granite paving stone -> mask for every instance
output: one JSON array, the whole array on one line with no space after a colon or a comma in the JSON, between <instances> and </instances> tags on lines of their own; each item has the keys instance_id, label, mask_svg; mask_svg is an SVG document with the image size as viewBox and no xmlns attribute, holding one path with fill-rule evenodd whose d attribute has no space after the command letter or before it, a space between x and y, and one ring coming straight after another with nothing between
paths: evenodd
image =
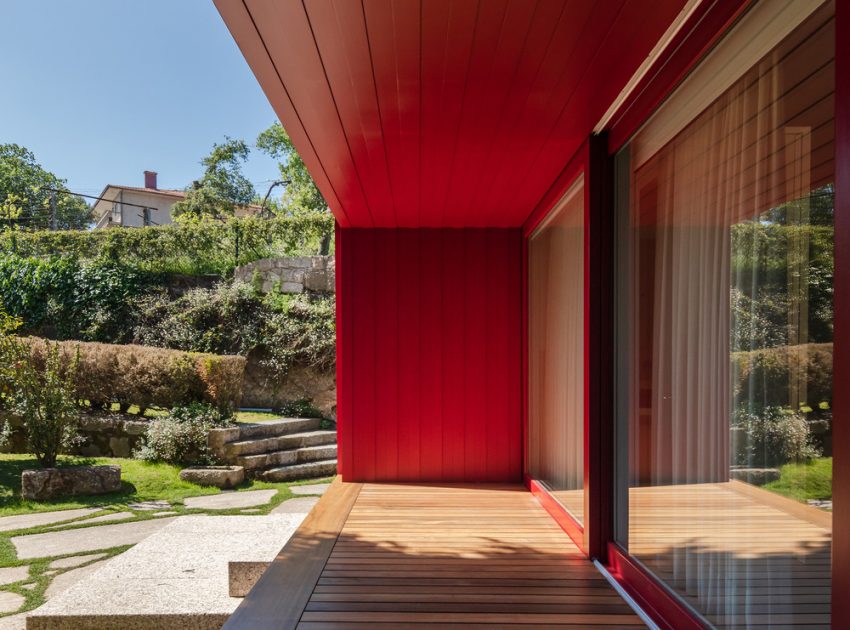
<instances>
[{"instance_id":1,"label":"granite paving stone","mask_svg":"<svg viewBox=\"0 0 850 630\"><path fill-rule=\"evenodd\" d=\"M45 596L48 601L66 590L87 576L92 574L104 565L107 561L99 561L86 566L69 570L62 573L53 578L45 592Z\"/></svg>"},{"instance_id":2,"label":"granite paving stone","mask_svg":"<svg viewBox=\"0 0 850 630\"><path fill-rule=\"evenodd\" d=\"M15 612L22 606L25 601L24 597L18 594L6 591L0 591L0 614L5 613Z\"/></svg>"},{"instance_id":3,"label":"granite paving stone","mask_svg":"<svg viewBox=\"0 0 850 630\"><path fill-rule=\"evenodd\" d=\"M87 552L110 548L121 545L136 544L154 532L161 529L174 520L174 517L98 526L94 528L83 528L18 536L11 539L19 559L36 558Z\"/></svg>"},{"instance_id":4,"label":"granite paving stone","mask_svg":"<svg viewBox=\"0 0 850 630\"><path fill-rule=\"evenodd\" d=\"M169 525L124 553L101 563L100 567L31 614L56 628L75 627L76 620L86 620L87 627L98 627L96 618L127 621L127 627L149 628L164 619L220 616L222 624L242 600L228 595L228 565L229 561L272 560L304 519L303 513L260 516L184 516L173 520Z\"/></svg>"},{"instance_id":5,"label":"granite paving stone","mask_svg":"<svg viewBox=\"0 0 850 630\"><path fill-rule=\"evenodd\" d=\"M283 502L271 511L272 514L295 513L301 513L306 514L313 508L318 501L320 497L310 496L304 496L287 500Z\"/></svg>"},{"instance_id":6,"label":"granite paving stone","mask_svg":"<svg viewBox=\"0 0 850 630\"><path fill-rule=\"evenodd\" d=\"M0 568L0 585L4 585L26 580L29 576L29 566L20 566L18 567L14 567Z\"/></svg>"},{"instance_id":7,"label":"granite paving stone","mask_svg":"<svg viewBox=\"0 0 850 630\"><path fill-rule=\"evenodd\" d=\"M0 531L9 531L37 527L83 517L100 511L100 508L83 508L79 509L45 512L2 517L0 519Z\"/></svg>"},{"instance_id":8,"label":"granite paving stone","mask_svg":"<svg viewBox=\"0 0 850 630\"><path fill-rule=\"evenodd\" d=\"M266 490L258 490L239 492L225 492L218 494L185 498L184 503L187 508L214 509L227 509L248 508L260 505L267 504L278 491L274 489L268 489Z\"/></svg>"},{"instance_id":9,"label":"granite paving stone","mask_svg":"<svg viewBox=\"0 0 850 630\"><path fill-rule=\"evenodd\" d=\"M120 512L116 513L110 513L73 523L73 525L116 521L129 519L135 516L132 512ZM68 525L55 525L50 527L50 529L57 529Z\"/></svg>"},{"instance_id":10,"label":"granite paving stone","mask_svg":"<svg viewBox=\"0 0 850 630\"><path fill-rule=\"evenodd\" d=\"M76 567L91 561L104 558L106 554L92 554L82 555L59 559L52 561L48 566L49 569L60 569Z\"/></svg>"},{"instance_id":11,"label":"granite paving stone","mask_svg":"<svg viewBox=\"0 0 850 630\"><path fill-rule=\"evenodd\" d=\"M290 486L290 491L296 495L323 495L330 486L329 482L328 484L311 484L296 486Z\"/></svg>"}]
</instances>

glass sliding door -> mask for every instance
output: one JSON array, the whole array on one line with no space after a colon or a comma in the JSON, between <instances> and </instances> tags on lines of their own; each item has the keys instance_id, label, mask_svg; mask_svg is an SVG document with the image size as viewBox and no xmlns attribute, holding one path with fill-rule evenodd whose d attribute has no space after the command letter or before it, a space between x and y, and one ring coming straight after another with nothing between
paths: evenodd
<instances>
[{"instance_id":1,"label":"glass sliding door","mask_svg":"<svg viewBox=\"0 0 850 630\"><path fill-rule=\"evenodd\" d=\"M558 501L581 523L584 517L584 197L583 178L579 178L570 188L564 197L529 239L528 257L529 393L529 475L543 484Z\"/></svg>"},{"instance_id":2,"label":"glass sliding door","mask_svg":"<svg viewBox=\"0 0 850 630\"><path fill-rule=\"evenodd\" d=\"M762 3L757 4L618 156L618 454L617 541L712 627L829 627L832 461L832 391L834 147L834 9L830 2Z\"/></svg>"}]
</instances>

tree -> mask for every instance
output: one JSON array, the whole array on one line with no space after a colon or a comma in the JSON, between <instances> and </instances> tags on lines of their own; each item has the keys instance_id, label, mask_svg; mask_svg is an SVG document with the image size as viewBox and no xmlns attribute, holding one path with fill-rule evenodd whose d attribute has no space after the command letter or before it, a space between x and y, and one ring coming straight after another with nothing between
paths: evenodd
<instances>
[{"instance_id":1,"label":"tree","mask_svg":"<svg viewBox=\"0 0 850 630\"><path fill-rule=\"evenodd\" d=\"M35 230L53 228L60 229L84 229L92 222L91 209L82 198L74 195L68 191L65 180L46 170L37 162L33 153L24 147L16 144L0 144L0 229L14 228Z\"/></svg>"},{"instance_id":2,"label":"tree","mask_svg":"<svg viewBox=\"0 0 850 630\"><path fill-rule=\"evenodd\" d=\"M222 218L234 215L237 208L247 206L254 200L256 193L252 184L242 172L242 168L250 153L250 149L244 141L227 137L222 144L214 144L211 153L200 162L205 168L203 176L188 189L186 198L172 206L172 215L176 218L184 219L191 218L197 219Z\"/></svg>"},{"instance_id":3,"label":"tree","mask_svg":"<svg viewBox=\"0 0 850 630\"><path fill-rule=\"evenodd\" d=\"M313 213L321 213L328 212L328 205L321 194L287 133L279 122L275 122L258 136L256 144L259 149L278 161L278 167L285 186L281 202L281 208L286 215L296 216Z\"/></svg>"}]
</instances>

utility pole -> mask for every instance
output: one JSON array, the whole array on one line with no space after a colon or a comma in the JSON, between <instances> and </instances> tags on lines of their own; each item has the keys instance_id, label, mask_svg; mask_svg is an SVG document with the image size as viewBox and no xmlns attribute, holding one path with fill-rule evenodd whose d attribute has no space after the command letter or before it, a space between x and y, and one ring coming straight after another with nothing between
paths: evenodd
<instances>
[{"instance_id":1,"label":"utility pole","mask_svg":"<svg viewBox=\"0 0 850 630\"><path fill-rule=\"evenodd\" d=\"M51 212L50 221L50 231L57 231L57 218L56 197L56 193L51 191L50 198L50 214Z\"/></svg>"}]
</instances>

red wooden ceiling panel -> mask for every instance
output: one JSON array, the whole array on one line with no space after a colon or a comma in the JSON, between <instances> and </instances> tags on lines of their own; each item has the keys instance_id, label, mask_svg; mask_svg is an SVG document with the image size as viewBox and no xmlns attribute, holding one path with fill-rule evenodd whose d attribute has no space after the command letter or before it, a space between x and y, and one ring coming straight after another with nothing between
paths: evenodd
<instances>
[{"instance_id":1,"label":"red wooden ceiling panel","mask_svg":"<svg viewBox=\"0 0 850 630\"><path fill-rule=\"evenodd\" d=\"M310 23L324 26L313 30L321 59L350 149L357 177L362 185L373 223L377 227L396 225L394 203L390 187L389 168L381 134L381 123L374 81L371 69L371 60L362 5L350 0L310 0L305 3Z\"/></svg>"},{"instance_id":2,"label":"red wooden ceiling panel","mask_svg":"<svg viewBox=\"0 0 850 630\"><path fill-rule=\"evenodd\" d=\"M341 223L346 226L520 226L684 5L683 0L365 0L216 0L217 6Z\"/></svg>"},{"instance_id":3,"label":"red wooden ceiling panel","mask_svg":"<svg viewBox=\"0 0 850 630\"><path fill-rule=\"evenodd\" d=\"M389 0L364 0L367 34L371 48L371 58L383 126L382 134L388 161L396 208L397 225L401 227L414 227L420 224L420 69L420 3L415 0L396 2Z\"/></svg>"},{"instance_id":4,"label":"red wooden ceiling panel","mask_svg":"<svg viewBox=\"0 0 850 630\"><path fill-rule=\"evenodd\" d=\"M422 169L421 173L423 218L423 224L438 226L442 224L443 210L446 204L453 161L453 149L455 145L467 86L473 42L477 39L476 22L481 4L477 2L458 3L451 0L436 0L422 5Z\"/></svg>"}]
</instances>

